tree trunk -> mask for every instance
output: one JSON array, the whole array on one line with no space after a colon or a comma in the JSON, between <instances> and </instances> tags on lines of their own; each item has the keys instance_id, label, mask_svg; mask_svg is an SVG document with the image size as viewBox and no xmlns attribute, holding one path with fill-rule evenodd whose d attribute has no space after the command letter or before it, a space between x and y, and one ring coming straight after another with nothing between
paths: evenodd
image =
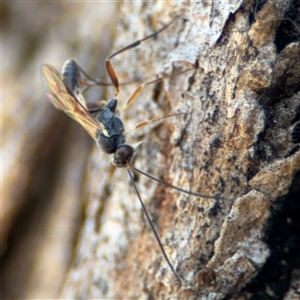
<instances>
[{"instance_id":1,"label":"tree trunk","mask_svg":"<svg viewBox=\"0 0 300 300\"><path fill-rule=\"evenodd\" d=\"M93 146L86 168L80 165L83 175L76 183L80 182L84 211L70 269L65 278L60 298L153 299L246 299L296 299L300 283L299 255L300 251L299 232L300 128L300 69L299 65L300 43L299 18L294 1L266 1L262 4L248 1L231 1L231 4L187 2L132 2L119 4L115 27L115 38L113 50L117 50L158 30L178 16L177 20L155 38L148 40L137 48L120 54L111 60L122 83L132 81L145 82L156 78L157 74L168 77L161 83L146 86L135 102L121 113L127 131L143 121L175 113L181 114L128 135L127 143L132 144L141 140L134 163L135 167L171 184L192 192L212 196L217 195L218 199L208 199L179 192L161 185L146 177L136 174L135 181L168 256L180 279L180 284L165 261L143 212L135 191L125 170L112 167L109 157ZM138 84L121 85L119 107L123 106ZM113 98L113 89L109 88L106 99ZM73 147L78 147L75 136L69 143ZM92 87L86 98L91 100L94 96ZM190 69L194 65L195 69L177 76L173 75ZM70 176L61 180L67 182Z\"/></svg>"}]
</instances>

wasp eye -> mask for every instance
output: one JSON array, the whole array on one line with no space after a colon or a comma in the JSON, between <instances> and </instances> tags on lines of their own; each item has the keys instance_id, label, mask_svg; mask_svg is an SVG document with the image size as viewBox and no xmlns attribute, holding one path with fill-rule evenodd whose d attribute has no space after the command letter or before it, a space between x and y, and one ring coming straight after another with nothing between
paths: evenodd
<instances>
[{"instance_id":1,"label":"wasp eye","mask_svg":"<svg viewBox=\"0 0 300 300\"><path fill-rule=\"evenodd\" d=\"M130 165L134 152L134 148L129 145L123 144L117 148L112 158L112 162L114 166L122 168L126 168L130 167Z\"/></svg>"},{"instance_id":2,"label":"wasp eye","mask_svg":"<svg viewBox=\"0 0 300 300\"><path fill-rule=\"evenodd\" d=\"M116 150L115 155L118 156L120 159L125 160L129 160L127 159L131 160L132 157L134 152L133 148L129 145L122 145Z\"/></svg>"}]
</instances>

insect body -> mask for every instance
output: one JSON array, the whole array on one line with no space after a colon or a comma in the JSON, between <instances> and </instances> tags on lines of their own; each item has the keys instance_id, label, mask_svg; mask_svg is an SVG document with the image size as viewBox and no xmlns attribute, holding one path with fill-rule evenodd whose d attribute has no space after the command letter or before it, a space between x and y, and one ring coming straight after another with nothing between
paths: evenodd
<instances>
[{"instance_id":1,"label":"insect body","mask_svg":"<svg viewBox=\"0 0 300 300\"><path fill-rule=\"evenodd\" d=\"M76 60L71 59L66 61L62 69L63 69L62 73L63 77L63 81L65 84L70 90L74 95L77 95L76 90L80 91L80 87L81 75L80 70L79 70L75 61Z\"/></svg>"},{"instance_id":2,"label":"insect body","mask_svg":"<svg viewBox=\"0 0 300 300\"><path fill-rule=\"evenodd\" d=\"M112 163L117 167L129 167L135 150L132 146L125 144L124 126L122 121L116 112L118 99L110 99L107 104L92 111L93 114L97 113L97 119L87 109L87 105L81 92L80 81L80 72L74 60L68 60L64 65L63 70L61 74L51 66L47 65L43 65L43 73L46 79L49 88L52 94L46 94L49 99L56 108L63 111L76 121L80 123L96 141L99 148L106 154L113 154Z\"/></svg>"},{"instance_id":3,"label":"insect body","mask_svg":"<svg viewBox=\"0 0 300 300\"><path fill-rule=\"evenodd\" d=\"M83 126L94 140L102 151L107 154L113 154L112 163L117 167L126 168L130 177L147 218L164 256L170 268L180 283L180 279L175 271L166 254L159 238L153 225L133 179L130 169L132 169L159 182L159 180L131 166L131 161L135 151L135 147L125 144L124 126L122 121L116 113L117 103L117 99L111 99L104 105L95 110L89 111L84 107L89 107L77 99L78 96L83 98L82 93L78 92L75 97L74 92L79 90L80 84L78 80L80 77L77 72L69 72L76 64L72 59L65 63L62 74L50 65L42 65L42 71L44 76L50 93L47 93L47 97L56 108L63 111L72 118ZM137 125L138 129L157 119ZM179 188L173 187L181 191L188 192ZM160 182L171 187L173 186L166 183ZM97 113L97 119L92 115Z\"/></svg>"},{"instance_id":4,"label":"insect body","mask_svg":"<svg viewBox=\"0 0 300 300\"><path fill-rule=\"evenodd\" d=\"M181 285L181 280L171 264L155 229L137 188L134 182L131 169L158 182L181 192L200 197L218 200L218 196L209 196L191 192L177 187L156 178L132 166L132 159L138 145L132 146L125 143L126 139L126 134L123 123L117 111L119 88L119 82L110 60L114 56L139 45L144 41L156 35L170 25L175 19L158 31L115 52L106 59L106 68L109 76L115 89L115 97L112 99L92 109L87 105L82 93L89 84L81 82L81 72L89 79L93 81L93 85L109 85L109 84L98 82L90 78L77 64L74 60L68 60L65 64L61 74L56 69L49 65L43 65L42 70L48 89L47 97L56 108L63 111L72 118L83 126L90 135L96 142L99 148L106 154L112 154L112 162L115 167L126 168L135 189L140 202L164 257L170 268ZM122 110L128 107L137 97L142 89L147 85L162 81L164 78L159 78L139 85L128 100ZM166 117L160 117L149 121L145 121L137 125L134 129L139 129Z\"/></svg>"},{"instance_id":5,"label":"insect body","mask_svg":"<svg viewBox=\"0 0 300 300\"><path fill-rule=\"evenodd\" d=\"M62 76L63 74L63 81L65 85L81 104L83 106L86 108L86 103L84 98L82 94L83 90L83 89L80 85L81 79L81 75L80 71L77 66L76 62L72 59L66 61L63 67Z\"/></svg>"}]
</instances>

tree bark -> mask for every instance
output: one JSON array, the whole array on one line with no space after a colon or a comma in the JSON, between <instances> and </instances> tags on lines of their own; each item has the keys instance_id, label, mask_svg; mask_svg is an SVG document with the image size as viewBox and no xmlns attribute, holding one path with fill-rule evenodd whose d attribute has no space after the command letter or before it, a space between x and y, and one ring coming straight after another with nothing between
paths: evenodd
<instances>
[{"instance_id":1,"label":"tree bark","mask_svg":"<svg viewBox=\"0 0 300 300\"><path fill-rule=\"evenodd\" d=\"M80 197L83 201L84 210L72 262L59 298L161 299L258 299L269 297L273 299L298 299L300 280L298 263L300 250L297 213L299 214L300 126L300 74L299 59L300 47L299 16L295 12L296 2L279 0L260 3L245 1L232 1L228 4L188 2L138 2L120 3L115 25L114 51L158 30L177 16L181 17L155 38L144 43L139 47L121 54L111 60L121 82L153 80L159 74L167 77L162 84L148 85L134 103L121 113L126 129L130 129L140 122L173 113L183 113L128 136L128 143L143 142L136 155L134 166L158 178L189 191L213 196L218 194L219 199L207 199L178 192L137 174L135 181L173 266L181 280L180 285L166 263L143 213L136 194L125 170L113 168L108 156L103 154L95 147L91 148L86 168L81 166L83 175L78 181L81 185ZM136 83L122 86L119 101L121 108L136 87ZM190 68L196 64L196 69L177 76L173 75ZM113 98L113 89L109 88L107 98ZM76 148L76 141L70 140L69 144ZM95 96L88 93L87 99Z\"/></svg>"},{"instance_id":2,"label":"tree bark","mask_svg":"<svg viewBox=\"0 0 300 300\"><path fill-rule=\"evenodd\" d=\"M85 187L88 201L85 224L82 228L75 264L69 275L62 296L122 298L187 299L192 297L205 299L244 298L250 293L257 293L246 286L263 268L272 250L266 242L266 230L279 197L286 195L300 165L300 153L290 135L299 119L299 42L278 41L282 23L292 3L284 2L268 2L261 6L237 1L229 6L205 5L194 3L173 4L167 3L124 3L119 14L127 17L120 21L114 48L118 49L157 30L179 14L181 19L144 46L116 57L114 61L119 77L126 81L136 77L151 78L162 71L170 75L188 68L198 60L199 68L192 72L166 79L163 86L149 87L125 113L124 119L128 128L141 121L173 112L183 112L184 116L168 120L151 130L143 139L143 147L138 153L135 166L180 187L203 194L222 196L218 201L189 196L162 187L148 179L138 176L137 183L143 199L146 203L168 254L182 282L181 288L167 266L143 215L135 193L123 170L112 170L110 176L104 175L103 161L99 167L99 152L95 149ZM266 280L266 293L281 294L282 290L277 289ZM122 87L122 99L128 98L132 87Z\"/></svg>"}]
</instances>

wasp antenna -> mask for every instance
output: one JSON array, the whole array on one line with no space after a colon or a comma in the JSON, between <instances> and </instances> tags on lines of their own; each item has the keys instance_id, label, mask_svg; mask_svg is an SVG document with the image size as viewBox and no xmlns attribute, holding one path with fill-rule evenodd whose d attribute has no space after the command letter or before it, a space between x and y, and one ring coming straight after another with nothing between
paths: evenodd
<instances>
[{"instance_id":1,"label":"wasp antenna","mask_svg":"<svg viewBox=\"0 0 300 300\"><path fill-rule=\"evenodd\" d=\"M142 199L135 183L133 179L132 173L131 173L129 169L127 169L129 176L136 192L139 200L141 204L147 219L149 223L157 241L159 245L160 249L163 254L163 255L173 274L174 274L178 281L180 286L181 286L181 281L179 276L176 272L171 263L165 251L152 222Z\"/></svg>"},{"instance_id":2,"label":"wasp antenna","mask_svg":"<svg viewBox=\"0 0 300 300\"><path fill-rule=\"evenodd\" d=\"M163 181L159 179L134 167L131 167L131 169L153 180L167 187L173 188L174 189L180 192L185 193L190 195L207 199L212 199L219 200L221 199L231 201L235 199L231 198L227 198L221 197L217 195L213 196L206 195L193 192L177 187L167 182Z\"/></svg>"}]
</instances>

